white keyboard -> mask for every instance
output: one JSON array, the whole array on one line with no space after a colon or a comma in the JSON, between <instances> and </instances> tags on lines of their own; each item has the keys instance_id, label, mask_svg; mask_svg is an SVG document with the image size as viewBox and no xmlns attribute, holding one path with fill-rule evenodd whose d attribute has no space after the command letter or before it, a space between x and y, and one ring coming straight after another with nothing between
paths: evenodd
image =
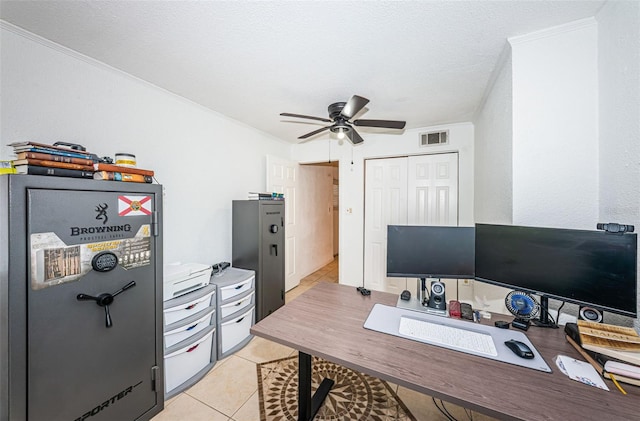
<instances>
[{"instance_id":1,"label":"white keyboard","mask_svg":"<svg viewBox=\"0 0 640 421\"><path fill-rule=\"evenodd\" d=\"M450 347L469 352L482 354L495 357L498 355L493 339L490 334L477 332L436 323L411 318L402 316L400 320L399 333L413 339L427 343Z\"/></svg>"}]
</instances>

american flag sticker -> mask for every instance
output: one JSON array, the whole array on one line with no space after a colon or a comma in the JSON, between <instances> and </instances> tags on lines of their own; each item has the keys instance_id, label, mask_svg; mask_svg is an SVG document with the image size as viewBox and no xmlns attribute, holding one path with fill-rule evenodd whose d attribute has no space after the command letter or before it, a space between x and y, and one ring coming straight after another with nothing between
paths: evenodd
<instances>
[{"instance_id":1,"label":"american flag sticker","mask_svg":"<svg viewBox=\"0 0 640 421\"><path fill-rule=\"evenodd\" d=\"M152 196L118 196L118 212L119 216L130 216L151 215L153 208Z\"/></svg>"}]
</instances>

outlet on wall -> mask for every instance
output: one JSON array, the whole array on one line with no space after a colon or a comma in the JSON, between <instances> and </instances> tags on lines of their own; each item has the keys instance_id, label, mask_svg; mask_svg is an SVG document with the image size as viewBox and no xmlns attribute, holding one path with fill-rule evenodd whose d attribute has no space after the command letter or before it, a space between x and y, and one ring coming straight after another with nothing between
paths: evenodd
<instances>
[{"instance_id":1,"label":"outlet on wall","mask_svg":"<svg viewBox=\"0 0 640 421\"><path fill-rule=\"evenodd\" d=\"M459 284L460 287L473 287L473 280L469 279L462 279Z\"/></svg>"}]
</instances>

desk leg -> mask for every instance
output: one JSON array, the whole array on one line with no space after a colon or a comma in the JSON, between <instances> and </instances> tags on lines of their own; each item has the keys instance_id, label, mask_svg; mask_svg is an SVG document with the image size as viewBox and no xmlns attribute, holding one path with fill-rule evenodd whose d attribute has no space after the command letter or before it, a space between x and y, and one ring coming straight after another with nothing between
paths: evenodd
<instances>
[{"instance_id":1,"label":"desk leg","mask_svg":"<svg viewBox=\"0 0 640 421\"><path fill-rule=\"evenodd\" d=\"M330 390L334 383L331 379L324 379L313 396L311 396L312 374L312 360L311 355L299 351L299 367L298 390L298 398L299 410L298 421L312 421Z\"/></svg>"}]
</instances>

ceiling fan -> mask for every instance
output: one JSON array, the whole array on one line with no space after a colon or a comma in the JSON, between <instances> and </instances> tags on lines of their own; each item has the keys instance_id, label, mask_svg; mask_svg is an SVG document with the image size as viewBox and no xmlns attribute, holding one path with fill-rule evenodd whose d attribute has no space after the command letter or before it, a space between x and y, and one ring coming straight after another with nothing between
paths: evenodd
<instances>
[{"instance_id":1,"label":"ceiling fan","mask_svg":"<svg viewBox=\"0 0 640 421\"><path fill-rule=\"evenodd\" d=\"M369 100L354 94L347 102L336 102L328 106L329 119L325 118L298 114L286 113L279 114L283 116L317 120L333 124L300 136L298 139L307 139L315 135L327 130L338 134L338 138L341 139L345 136L355 145L363 142L363 138L356 132L353 126L372 127L380 128L403 129L406 123L405 121L359 119L350 121L355 115L365 107Z\"/></svg>"}]
</instances>

